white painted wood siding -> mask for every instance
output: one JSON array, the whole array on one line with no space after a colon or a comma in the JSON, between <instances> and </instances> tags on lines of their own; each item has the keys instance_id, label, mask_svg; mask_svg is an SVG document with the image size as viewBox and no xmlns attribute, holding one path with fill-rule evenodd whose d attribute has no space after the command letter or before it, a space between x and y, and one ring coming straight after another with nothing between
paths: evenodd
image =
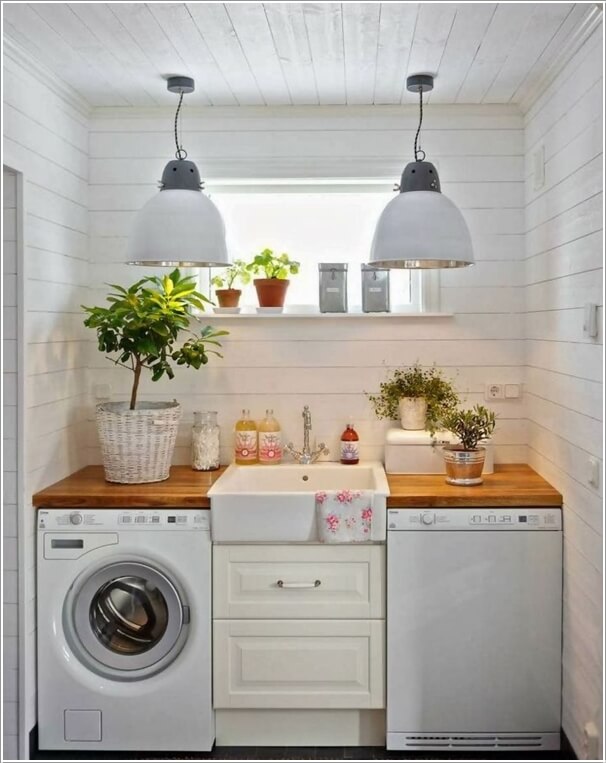
<instances>
[{"instance_id":1,"label":"white painted wood siding","mask_svg":"<svg viewBox=\"0 0 606 763\"><path fill-rule=\"evenodd\" d=\"M529 463L561 491L564 497L564 589L563 726L578 755L582 757L583 725L592 720L600 726L602 690L601 677L603 490L588 485L590 456L602 460L602 395L603 337L589 339L583 332L583 305L588 302L598 303L603 310L602 153L603 128L602 29L597 30L525 114L526 153L526 373L525 396L527 402ZM533 155L542 146L545 154L545 184L536 190L532 170Z\"/></svg>"},{"instance_id":2,"label":"white painted wood siding","mask_svg":"<svg viewBox=\"0 0 606 763\"><path fill-rule=\"evenodd\" d=\"M18 538L17 515L17 478L18 458L17 435L18 431L17 416L19 400L17 354L18 315L17 284L17 178L14 172L3 169L3 282L4 288L3 311L3 473L2 519L3 523L3 686L3 747L6 758L15 758L18 754L18 632L19 622L18 599Z\"/></svg>"},{"instance_id":3,"label":"white painted wood siding","mask_svg":"<svg viewBox=\"0 0 606 763\"><path fill-rule=\"evenodd\" d=\"M417 361L444 367L470 404L482 401L485 383L523 382L522 272L524 249L523 146L522 118L514 106L435 106L428 110L424 145L430 159L439 165L444 192L460 205L473 233L477 262L474 268L442 274L441 309L457 313L454 318L390 320L370 319L305 321L231 322L224 344L224 360L213 360L200 372L179 369L173 383L143 381L141 394L148 399L178 398L185 408L175 454L177 463L190 463L189 444L193 409L217 409L222 427L222 461L231 461L233 424L244 406L260 417L268 406L273 408L283 427L285 439L301 440L301 406L311 405L315 438L327 441L334 459L342 430L351 414L360 433L362 458L382 458L385 423L376 420L364 393L376 391L388 368ZM183 117L184 144L206 178L239 177L384 177L390 181L397 179L409 156L416 114L413 108L328 107L311 110L229 109L191 110ZM120 265L134 213L157 191L155 183L171 153L170 114L164 110L95 110L90 135L91 300L104 300L106 281L126 283L141 276L141 268ZM526 424L521 399L495 404L500 418L495 436L497 462L526 461ZM96 381L111 383L115 400L125 398L131 381L128 372L112 366L97 352L91 351L91 365ZM91 408L87 443L90 462L100 461Z\"/></svg>"},{"instance_id":4,"label":"white painted wood siding","mask_svg":"<svg viewBox=\"0 0 606 763\"><path fill-rule=\"evenodd\" d=\"M23 267L25 317L23 346L25 373L20 403L25 409L24 433L25 447L23 494L12 496L20 511L4 527L13 540L19 527L21 560L20 667L19 685L22 702L19 732L25 737L36 721L35 656L35 515L30 502L31 493L85 465L87 457L79 442L86 411L86 344L79 305L86 300L88 277L88 126L86 117L60 95L66 87L40 76L34 76L23 59L15 60L12 49L4 49L4 163L23 174L23 214L24 218ZM17 573L11 570L5 573L5 583L10 589L10 604L15 603L13 580ZM14 276L7 277L5 297L15 297ZM10 733L17 734L18 720L15 712L5 727ZM10 659L14 659L16 648L6 650ZM13 557L10 538L8 560Z\"/></svg>"}]
</instances>

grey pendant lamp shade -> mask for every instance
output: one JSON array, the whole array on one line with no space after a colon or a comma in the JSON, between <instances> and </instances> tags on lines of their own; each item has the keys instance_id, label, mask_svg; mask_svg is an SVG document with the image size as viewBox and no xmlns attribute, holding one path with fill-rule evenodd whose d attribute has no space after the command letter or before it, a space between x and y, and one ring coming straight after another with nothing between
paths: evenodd
<instances>
[{"instance_id":1,"label":"grey pendant lamp shade","mask_svg":"<svg viewBox=\"0 0 606 763\"><path fill-rule=\"evenodd\" d=\"M452 201L441 193L439 177L435 166L425 160L425 153L417 146L423 117L423 93L433 88L433 78L429 75L415 75L407 79L407 90L419 93L420 105L420 120L415 139L415 160L405 167L398 190L398 195L388 203L379 218L371 247L370 264L382 268L434 269L463 267L474 263L473 247L468 227L460 211Z\"/></svg>"},{"instance_id":2,"label":"grey pendant lamp shade","mask_svg":"<svg viewBox=\"0 0 606 763\"><path fill-rule=\"evenodd\" d=\"M199 172L194 162L186 159L187 154L178 141L178 117L184 94L194 91L194 80L186 77L173 77L168 79L167 85L169 90L180 94L175 120L176 159L169 162L164 169L160 185L160 191L137 213L128 243L126 261L130 264L153 266L187 267L224 266L229 264L225 235L225 228L220 212L211 200L204 194Z\"/></svg>"}]
</instances>

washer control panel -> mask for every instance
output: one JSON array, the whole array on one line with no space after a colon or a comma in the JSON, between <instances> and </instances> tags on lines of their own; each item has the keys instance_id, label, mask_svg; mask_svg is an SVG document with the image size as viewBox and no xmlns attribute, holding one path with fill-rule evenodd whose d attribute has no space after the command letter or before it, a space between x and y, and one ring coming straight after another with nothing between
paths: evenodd
<instances>
[{"instance_id":1,"label":"washer control panel","mask_svg":"<svg viewBox=\"0 0 606 763\"><path fill-rule=\"evenodd\" d=\"M459 530L502 530L506 531L561 530L561 509L557 507L551 508L480 508L470 509L466 508L412 509L388 509L387 525L389 531L404 531Z\"/></svg>"},{"instance_id":2,"label":"washer control panel","mask_svg":"<svg viewBox=\"0 0 606 763\"><path fill-rule=\"evenodd\" d=\"M161 530L165 531L208 530L210 526L209 510L177 508L173 509L99 509L95 510L77 509L68 510L58 509L47 510L41 509L37 513L38 529L43 530L79 531L109 529L122 531L131 530Z\"/></svg>"}]
</instances>

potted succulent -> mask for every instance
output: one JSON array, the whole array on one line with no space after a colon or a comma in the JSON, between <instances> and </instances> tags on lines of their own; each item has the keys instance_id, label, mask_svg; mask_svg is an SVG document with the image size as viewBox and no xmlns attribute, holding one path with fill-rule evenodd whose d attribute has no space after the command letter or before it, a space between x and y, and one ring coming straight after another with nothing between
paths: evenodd
<instances>
[{"instance_id":1,"label":"potted succulent","mask_svg":"<svg viewBox=\"0 0 606 763\"><path fill-rule=\"evenodd\" d=\"M129 402L110 402L96 405L96 418L107 482L136 483L160 481L168 478L181 410L177 402L138 402L138 391L142 373L150 373L152 381L157 381L166 375L171 380L174 376L173 363L197 369L206 364L210 353L221 356L207 345L221 346L216 339L228 332L213 330L209 325L199 333L190 330L191 308L204 309L209 300L197 291L194 276L183 276L177 268L168 276L143 278L128 288L110 284L113 290L107 297L108 307L82 307L88 315L83 324L96 331L99 351L113 355L110 360L134 374ZM184 334L188 335L186 341L176 348L176 341Z\"/></svg>"},{"instance_id":2,"label":"potted succulent","mask_svg":"<svg viewBox=\"0 0 606 763\"><path fill-rule=\"evenodd\" d=\"M254 257L246 267L251 274L256 275L263 272L264 278L254 278L254 283L257 293L260 307L268 307L279 308L283 307L287 290L290 283L287 276L298 274L300 263L291 259L286 252L276 256L271 249L266 248Z\"/></svg>"},{"instance_id":3,"label":"potted succulent","mask_svg":"<svg viewBox=\"0 0 606 763\"><path fill-rule=\"evenodd\" d=\"M380 391L378 395L367 395L378 418L395 420L399 418L403 429L412 430L427 430L433 435L437 429L442 418L459 404L459 399L451 382L445 378L440 370L434 366L424 369L417 363L411 367L398 369L392 372L388 379L380 384Z\"/></svg>"},{"instance_id":4,"label":"potted succulent","mask_svg":"<svg viewBox=\"0 0 606 763\"><path fill-rule=\"evenodd\" d=\"M443 452L447 477L446 482L450 484L467 486L481 484L486 448L477 444L491 436L496 424L495 413L480 405L476 405L471 409L450 411L441 422L444 429L453 433L459 440L460 444L451 444L443 446Z\"/></svg>"},{"instance_id":5,"label":"potted succulent","mask_svg":"<svg viewBox=\"0 0 606 763\"><path fill-rule=\"evenodd\" d=\"M211 285L215 287L215 292L220 308L234 308L238 307L242 291L233 287L237 281L247 286L251 279L251 275L243 260L237 258L233 264L219 274L212 277L211 281Z\"/></svg>"}]
</instances>

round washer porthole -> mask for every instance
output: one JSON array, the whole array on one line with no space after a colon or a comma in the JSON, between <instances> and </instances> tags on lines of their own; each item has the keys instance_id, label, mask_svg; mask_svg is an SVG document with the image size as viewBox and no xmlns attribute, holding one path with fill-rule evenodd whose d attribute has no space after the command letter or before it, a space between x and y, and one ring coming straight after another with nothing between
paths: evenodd
<instances>
[{"instance_id":1,"label":"round washer porthole","mask_svg":"<svg viewBox=\"0 0 606 763\"><path fill-rule=\"evenodd\" d=\"M66 599L64 611L64 622L69 641L80 659L95 672L123 680L134 680L159 672L177 656L186 638L186 624L184 620L184 605L177 590L165 574L149 564L141 562L114 562L95 571L83 578L81 584L76 584Z\"/></svg>"}]
</instances>

